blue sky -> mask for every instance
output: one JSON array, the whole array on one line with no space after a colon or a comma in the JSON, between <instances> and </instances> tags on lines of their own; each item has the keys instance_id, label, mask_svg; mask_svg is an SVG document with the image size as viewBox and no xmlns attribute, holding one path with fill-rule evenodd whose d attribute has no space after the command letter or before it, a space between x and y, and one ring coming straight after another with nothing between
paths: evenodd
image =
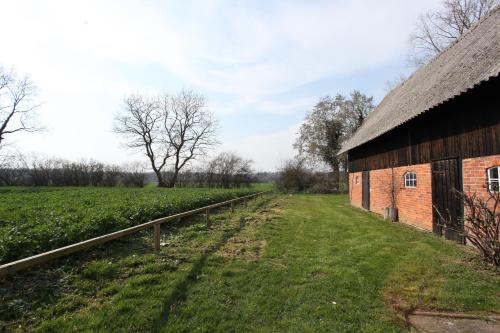
<instances>
[{"instance_id":1,"label":"blue sky","mask_svg":"<svg viewBox=\"0 0 500 333\"><path fill-rule=\"evenodd\" d=\"M231 150L254 160L254 167L259 170L273 170L294 153L291 147L298 127L305 114L322 95L347 94L356 88L380 101L386 92L385 82L413 70L407 65L408 38L420 13L439 7L439 0L403 1L399 0L299 1L16 1L3 0L0 5L0 28L3 32L0 65L30 74L39 88L39 99L44 103L39 110L39 118L47 128L47 132L11 137L10 148L70 159L91 158L118 164L141 159L142 155L123 149L121 139L112 133L113 115L119 111L123 97L130 93L156 94L160 92L175 93L184 88L193 89L207 96L210 108L220 122L219 139L222 143L218 150Z\"/></svg>"}]
</instances>

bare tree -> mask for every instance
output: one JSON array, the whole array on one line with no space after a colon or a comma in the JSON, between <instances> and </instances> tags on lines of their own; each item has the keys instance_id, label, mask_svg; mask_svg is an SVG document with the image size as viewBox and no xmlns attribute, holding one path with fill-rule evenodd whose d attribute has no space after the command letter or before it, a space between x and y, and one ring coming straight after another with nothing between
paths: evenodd
<instances>
[{"instance_id":1,"label":"bare tree","mask_svg":"<svg viewBox=\"0 0 500 333\"><path fill-rule=\"evenodd\" d=\"M162 111L161 106L161 99L157 97L150 97L134 94L125 98L123 112L115 117L114 131L122 135L128 140L127 147L134 149L142 149L150 161L151 167L157 177L158 182L158 186L163 187L167 185L166 181L162 172L166 165L168 160L172 155L171 147L166 143L163 125L165 115Z\"/></svg>"},{"instance_id":2,"label":"bare tree","mask_svg":"<svg viewBox=\"0 0 500 333\"><path fill-rule=\"evenodd\" d=\"M15 152L9 153L4 153L0 155L0 186L5 185L9 186L11 185L15 185L17 180L23 175L20 171L24 166L22 158L22 154Z\"/></svg>"},{"instance_id":3,"label":"bare tree","mask_svg":"<svg viewBox=\"0 0 500 333\"><path fill-rule=\"evenodd\" d=\"M475 193L471 195L462 194L461 196L465 207L464 235L469 242L481 252L485 261L492 263L497 266L500 266L500 192L488 192L490 196L486 199L482 199Z\"/></svg>"},{"instance_id":4,"label":"bare tree","mask_svg":"<svg viewBox=\"0 0 500 333\"><path fill-rule=\"evenodd\" d=\"M43 129L36 122L36 110L39 105L34 100L37 92L37 88L28 76L20 78L12 71L7 71L0 67L0 149L3 144L6 136L18 132L33 132Z\"/></svg>"},{"instance_id":5,"label":"bare tree","mask_svg":"<svg viewBox=\"0 0 500 333\"><path fill-rule=\"evenodd\" d=\"M455 190L454 193L463 203L464 207L464 217L459 219L452 219L451 214L448 212L439 211L436 206L434 208L438 215L438 224L447 229L451 230L464 237L473 246L480 252L486 262L493 264L500 267L500 192L488 192L488 197L484 198L477 193L467 194L463 192Z\"/></svg>"},{"instance_id":6,"label":"bare tree","mask_svg":"<svg viewBox=\"0 0 500 333\"><path fill-rule=\"evenodd\" d=\"M142 163L138 162L134 162L127 164L122 167L123 172L118 168L117 172L121 177L121 181L124 186L131 187L143 187L146 182L146 176L144 167Z\"/></svg>"},{"instance_id":7,"label":"bare tree","mask_svg":"<svg viewBox=\"0 0 500 333\"><path fill-rule=\"evenodd\" d=\"M306 160L299 158L294 159L285 161L281 167L279 171L277 186L281 191L289 193L300 192L305 191L311 187L313 182L312 177L312 171L306 167Z\"/></svg>"},{"instance_id":8,"label":"bare tree","mask_svg":"<svg viewBox=\"0 0 500 333\"><path fill-rule=\"evenodd\" d=\"M192 91L183 91L177 95L173 96L163 95L155 97L148 97L140 95L131 95L125 99L125 106L121 113L115 117L114 131L122 135L128 140L127 146L134 149L140 149L144 151L158 180L158 186L163 187L175 187L179 171L193 160L215 145L216 123L206 105L206 100L203 96ZM167 180L165 171L170 165L173 169L172 176Z\"/></svg>"},{"instance_id":9,"label":"bare tree","mask_svg":"<svg viewBox=\"0 0 500 333\"><path fill-rule=\"evenodd\" d=\"M168 187L174 187L180 170L192 160L205 153L217 144L215 137L217 128L216 122L213 118L212 114L207 108L205 97L192 91L187 91L183 90L178 95L169 97L164 97L162 105L163 116L163 124L166 135L166 144L171 151L174 159L172 176L168 183Z\"/></svg>"},{"instance_id":10,"label":"bare tree","mask_svg":"<svg viewBox=\"0 0 500 333\"><path fill-rule=\"evenodd\" d=\"M242 185L250 185L253 178L251 165L252 161L241 157L231 152L222 152L209 162L206 167L206 174L210 185L215 185L223 188L238 187Z\"/></svg>"},{"instance_id":11,"label":"bare tree","mask_svg":"<svg viewBox=\"0 0 500 333\"><path fill-rule=\"evenodd\" d=\"M438 54L476 24L493 9L500 4L500 0L443 0L443 10L432 12L428 12L420 17L415 31L410 38L412 49L410 60L412 63L418 66L427 62Z\"/></svg>"},{"instance_id":12,"label":"bare tree","mask_svg":"<svg viewBox=\"0 0 500 333\"><path fill-rule=\"evenodd\" d=\"M400 190L399 182L399 178L393 167L390 169L391 174L390 177L384 177L383 185L382 190L389 199L390 203L390 206L385 208L384 213L384 218L393 222L397 222L397 201Z\"/></svg>"}]
</instances>

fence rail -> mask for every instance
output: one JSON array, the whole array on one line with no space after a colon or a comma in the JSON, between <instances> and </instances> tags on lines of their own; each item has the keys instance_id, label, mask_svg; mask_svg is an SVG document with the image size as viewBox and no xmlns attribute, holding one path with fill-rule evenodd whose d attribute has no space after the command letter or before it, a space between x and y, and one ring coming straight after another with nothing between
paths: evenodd
<instances>
[{"instance_id":1,"label":"fence rail","mask_svg":"<svg viewBox=\"0 0 500 333\"><path fill-rule=\"evenodd\" d=\"M8 274L17 271L67 255L116 239L147 229L153 228L154 247L156 251L160 251L160 228L161 224L171 221L194 215L201 213L205 213L207 225L210 225L210 210L224 206L231 205L231 211L234 211L234 204L241 201L260 196L269 191L265 191L241 197L188 211L153 220L142 224L90 239L29 257L5 264L0 266L0 278Z\"/></svg>"}]
</instances>

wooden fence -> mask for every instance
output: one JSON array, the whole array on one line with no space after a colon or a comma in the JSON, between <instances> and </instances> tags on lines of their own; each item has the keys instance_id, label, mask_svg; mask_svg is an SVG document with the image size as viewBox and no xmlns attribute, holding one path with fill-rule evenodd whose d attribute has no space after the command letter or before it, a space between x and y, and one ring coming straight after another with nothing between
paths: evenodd
<instances>
[{"instance_id":1,"label":"wooden fence","mask_svg":"<svg viewBox=\"0 0 500 333\"><path fill-rule=\"evenodd\" d=\"M206 224L210 226L210 210L229 205L231 206L231 211L234 211L234 205L239 202L247 200L267 193L267 191L250 195L199 208L147 222L139 225L124 229L60 248L5 264L0 266L0 277L4 276L10 273L26 268L85 249L150 228L153 228L154 248L158 252L160 249L160 230L161 224L201 213L205 213Z\"/></svg>"}]
</instances>

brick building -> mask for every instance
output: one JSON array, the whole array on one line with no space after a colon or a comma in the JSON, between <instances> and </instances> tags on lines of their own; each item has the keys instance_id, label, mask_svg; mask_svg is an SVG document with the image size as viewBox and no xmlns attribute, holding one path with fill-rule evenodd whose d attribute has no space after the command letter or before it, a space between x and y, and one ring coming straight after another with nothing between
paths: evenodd
<instances>
[{"instance_id":1,"label":"brick building","mask_svg":"<svg viewBox=\"0 0 500 333\"><path fill-rule=\"evenodd\" d=\"M458 220L463 214L463 205L453 193L453 189L488 197L490 191L499 191L500 155L500 9L496 9L487 17L429 63L417 70L410 78L390 92L370 115L350 140L345 143L340 152L348 154L349 182L349 195L351 204L380 214L393 203L398 212L399 221L440 234L444 233L446 237L452 239L457 236L441 229L437 223L438 217L437 211L446 212Z\"/></svg>"}]
</instances>

